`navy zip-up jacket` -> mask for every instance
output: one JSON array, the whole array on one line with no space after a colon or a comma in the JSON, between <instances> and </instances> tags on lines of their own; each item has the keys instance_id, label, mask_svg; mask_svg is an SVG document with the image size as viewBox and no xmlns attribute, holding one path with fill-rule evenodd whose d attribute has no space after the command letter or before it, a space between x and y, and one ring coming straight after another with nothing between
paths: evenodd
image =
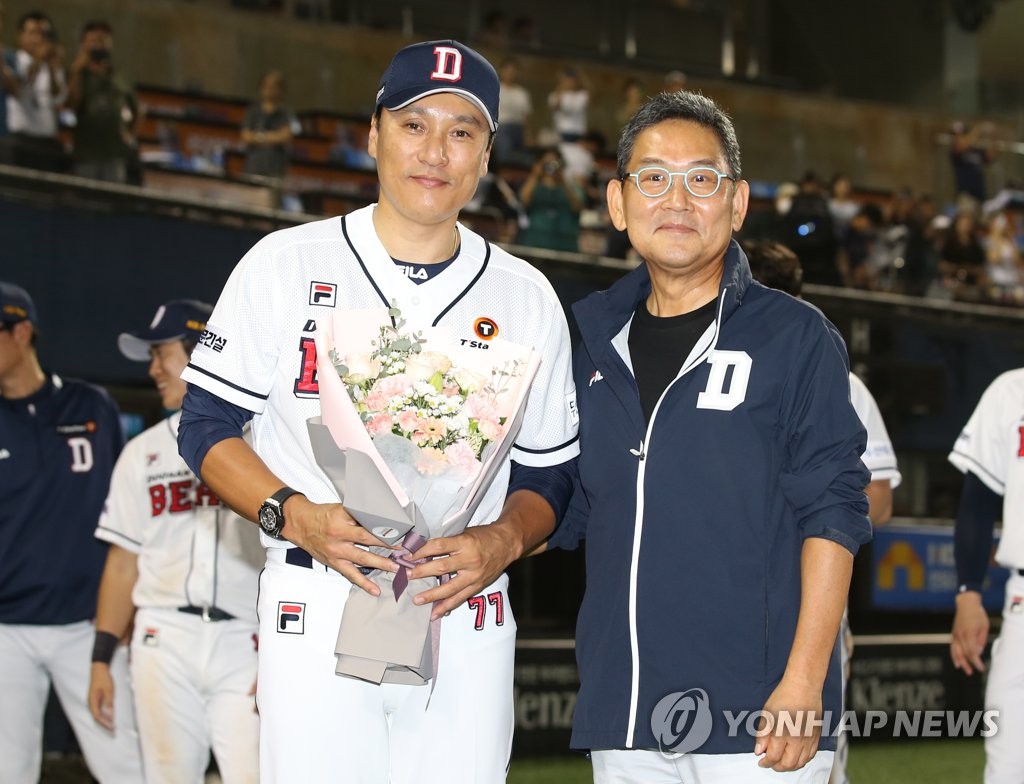
<instances>
[{"instance_id":1,"label":"navy zip-up jacket","mask_svg":"<svg viewBox=\"0 0 1024 784\"><path fill-rule=\"evenodd\" d=\"M651 292L646 266L573 306L583 339L574 361L580 423L579 481L570 509L548 544L570 549L586 537L587 588L578 620L576 648L582 686L575 711L572 746L580 749L659 748L660 739L652 729L652 715L660 700L673 692L706 691L713 720L711 735L695 753L752 753L755 739L743 728L731 734L723 712L759 711L782 678L793 641L800 604L802 543L808 537L824 537L854 552L871 537L864 491L870 476L860 460L867 436L849 400L848 360L842 338L817 308L753 281L746 258L734 240L727 253L715 320L688 357L680 357L680 373L663 394L647 425L628 360L628 326L637 305ZM842 709L838 648L835 647L823 695L823 706L837 724ZM822 736L819 749L835 749L835 738Z\"/></svg>"}]
</instances>

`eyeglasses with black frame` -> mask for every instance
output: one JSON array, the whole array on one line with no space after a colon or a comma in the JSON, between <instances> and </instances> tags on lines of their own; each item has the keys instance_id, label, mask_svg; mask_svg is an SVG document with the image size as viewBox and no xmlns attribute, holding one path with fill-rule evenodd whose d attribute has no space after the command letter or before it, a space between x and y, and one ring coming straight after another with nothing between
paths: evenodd
<instances>
[{"instance_id":1,"label":"eyeglasses with black frame","mask_svg":"<svg viewBox=\"0 0 1024 784\"><path fill-rule=\"evenodd\" d=\"M669 192L675 177L682 177L685 188L692 195L698 198L708 198L715 195L719 190L723 179L735 182L737 179L710 166L697 166L685 171L673 172L661 166L648 166L626 175L624 179L628 178L633 180L641 194L650 198L657 198Z\"/></svg>"}]
</instances>

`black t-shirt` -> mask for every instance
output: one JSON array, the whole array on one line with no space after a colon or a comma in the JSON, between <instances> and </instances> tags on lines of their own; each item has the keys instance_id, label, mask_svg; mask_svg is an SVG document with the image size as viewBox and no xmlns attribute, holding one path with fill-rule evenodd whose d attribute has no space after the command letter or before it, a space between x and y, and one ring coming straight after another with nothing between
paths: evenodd
<instances>
[{"instance_id":1,"label":"black t-shirt","mask_svg":"<svg viewBox=\"0 0 1024 784\"><path fill-rule=\"evenodd\" d=\"M717 298L691 312L674 317L658 317L649 313L645 301L638 304L630 329L628 343L633 370L638 386L641 405L648 422L660 397L679 372L683 363L715 317Z\"/></svg>"}]
</instances>

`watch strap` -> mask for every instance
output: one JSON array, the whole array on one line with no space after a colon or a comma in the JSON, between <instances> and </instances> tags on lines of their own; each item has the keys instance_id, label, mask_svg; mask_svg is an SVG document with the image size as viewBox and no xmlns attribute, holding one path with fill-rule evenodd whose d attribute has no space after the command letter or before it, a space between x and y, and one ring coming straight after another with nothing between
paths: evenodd
<instances>
[{"instance_id":1,"label":"watch strap","mask_svg":"<svg viewBox=\"0 0 1024 784\"><path fill-rule=\"evenodd\" d=\"M275 503L282 512L283 516L283 505L287 499L294 495L302 494L300 492L288 486L284 486L277 491L268 498L267 501Z\"/></svg>"}]
</instances>

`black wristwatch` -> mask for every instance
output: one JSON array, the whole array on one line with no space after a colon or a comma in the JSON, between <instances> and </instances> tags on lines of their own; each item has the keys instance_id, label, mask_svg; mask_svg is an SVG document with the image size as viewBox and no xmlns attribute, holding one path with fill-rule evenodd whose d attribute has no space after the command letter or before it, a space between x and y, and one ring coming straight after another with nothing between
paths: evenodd
<instances>
[{"instance_id":1,"label":"black wristwatch","mask_svg":"<svg viewBox=\"0 0 1024 784\"><path fill-rule=\"evenodd\" d=\"M275 539L283 539L282 532L286 522L283 512L283 506L286 500L300 492L286 486L280 489L271 496L261 505L258 515L258 521L264 533Z\"/></svg>"}]
</instances>

